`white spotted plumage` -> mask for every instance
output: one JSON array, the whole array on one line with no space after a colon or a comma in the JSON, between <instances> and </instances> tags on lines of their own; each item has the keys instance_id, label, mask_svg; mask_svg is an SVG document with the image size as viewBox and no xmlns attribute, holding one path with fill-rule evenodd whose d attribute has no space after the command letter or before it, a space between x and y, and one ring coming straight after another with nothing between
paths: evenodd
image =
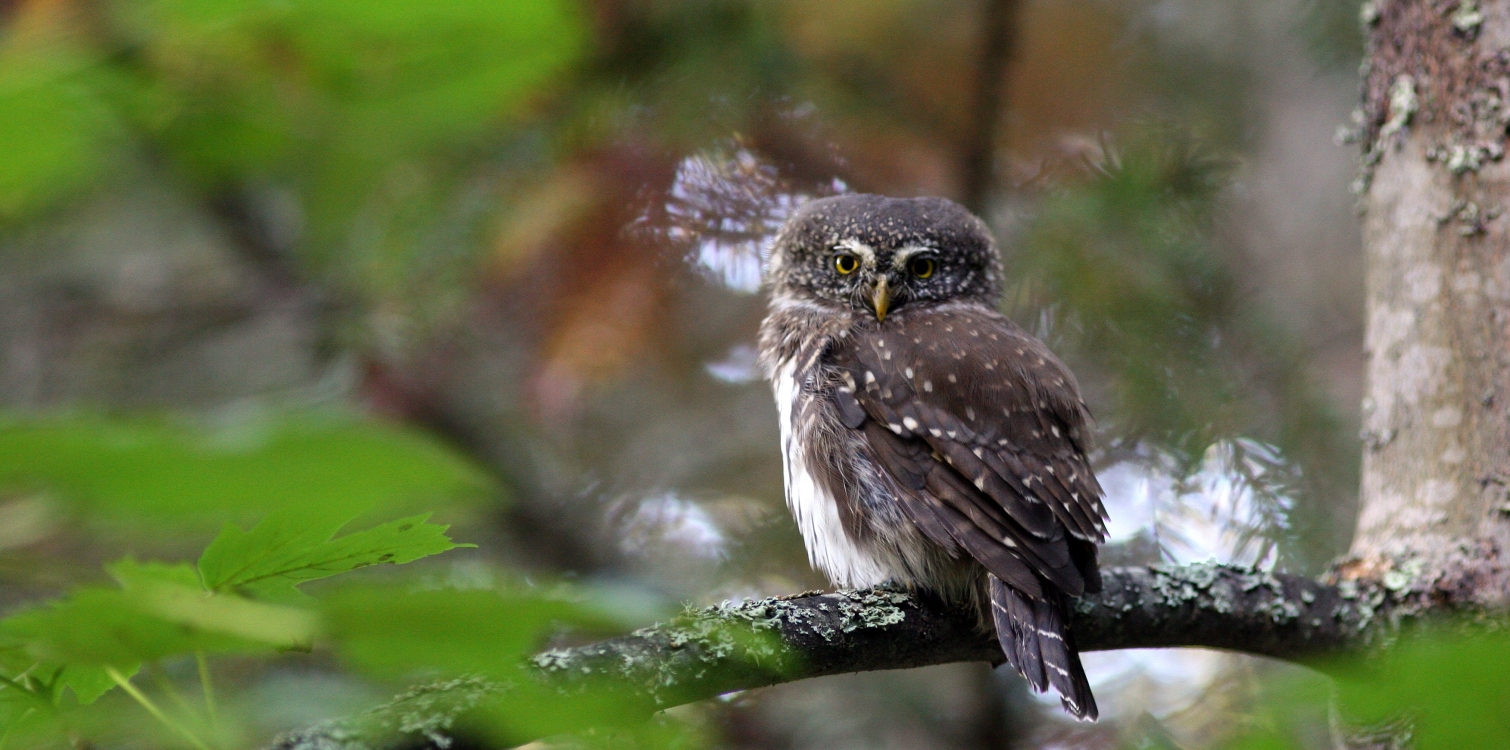
<instances>
[{"instance_id":1,"label":"white spotted plumage","mask_svg":"<svg viewBox=\"0 0 1510 750\"><path fill-rule=\"evenodd\" d=\"M1095 546L1105 536L1100 490L1088 465L1089 419L1069 371L1042 344L994 310L1000 292L999 255L983 223L947 200L843 196L810 202L792 215L776 239L767 269L772 289L770 313L761 327L761 357L778 405L785 497L813 565L838 586L868 586L888 581L932 590L947 599L971 601L995 630L1006 658L1037 690L1056 689L1072 715L1094 719L1095 703L1069 630L1069 599L1099 588Z\"/></svg>"},{"instance_id":2,"label":"white spotted plumage","mask_svg":"<svg viewBox=\"0 0 1510 750\"><path fill-rule=\"evenodd\" d=\"M877 585L890 579L890 572L871 553L855 543L844 529L838 514L838 500L824 489L809 470L803 450L804 413L808 405L799 377L796 360L789 360L778 365L773 378L773 388L778 409L786 502L803 536L810 563L838 585L857 587Z\"/></svg>"}]
</instances>

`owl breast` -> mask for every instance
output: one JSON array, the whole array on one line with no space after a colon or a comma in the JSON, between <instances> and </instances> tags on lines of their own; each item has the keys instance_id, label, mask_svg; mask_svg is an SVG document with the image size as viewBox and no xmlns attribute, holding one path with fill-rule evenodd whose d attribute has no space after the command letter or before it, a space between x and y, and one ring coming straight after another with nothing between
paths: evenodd
<instances>
[{"instance_id":1,"label":"owl breast","mask_svg":"<svg viewBox=\"0 0 1510 750\"><path fill-rule=\"evenodd\" d=\"M944 592L960 589L970 574L926 541L901 509L892 480L870 456L871 449L856 432L844 427L826 386L822 365L799 366L814 359L795 356L777 363L771 376L778 411L786 502L802 535L811 565L839 587L866 587L888 582L923 586Z\"/></svg>"},{"instance_id":2,"label":"owl breast","mask_svg":"<svg viewBox=\"0 0 1510 750\"><path fill-rule=\"evenodd\" d=\"M774 395L778 409L786 502L803 537L810 563L836 585L853 587L874 586L893 576L864 539L856 539L846 528L840 516L840 503L849 499L837 497L829 490L830 481L820 481L804 447L826 438L833 441L839 434L824 424L828 405L815 398L810 388L805 388L795 358L779 365L773 378Z\"/></svg>"}]
</instances>

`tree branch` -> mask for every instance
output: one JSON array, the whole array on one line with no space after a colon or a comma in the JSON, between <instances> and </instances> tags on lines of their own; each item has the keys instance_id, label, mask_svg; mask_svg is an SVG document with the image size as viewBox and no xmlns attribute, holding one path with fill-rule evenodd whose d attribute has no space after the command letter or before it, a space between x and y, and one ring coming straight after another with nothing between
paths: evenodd
<instances>
[{"instance_id":1,"label":"tree branch","mask_svg":"<svg viewBox=\"0 0 1510 750\"><path fill-rule=\"evenodd\" d=\"M1002 661L1002 652L971 610L947 605L931 596L887 589L874 589L725 603L616 638L584 646L547 651L534 657L534 673L566 700L606 684L647 713L732 692L825 675L916 667L960 661ZM1432 611L1410 590L1354 581L1331 585L1304 577L1211 564L1180 567L1116 568L1104 571L1104 592L1078 601L1073 616L1073 630L1080 650L1191 646L1223 649L1293 660L1351 649L1368 643L1380 625ZM276 747L282 750L343 748L423 727L444 731L455 717L498 688L481 681L464 680L412 692L360 719L327 724L283 739ZM450 701L435 700L451 692Z\"/></svg>"}]
</instances>

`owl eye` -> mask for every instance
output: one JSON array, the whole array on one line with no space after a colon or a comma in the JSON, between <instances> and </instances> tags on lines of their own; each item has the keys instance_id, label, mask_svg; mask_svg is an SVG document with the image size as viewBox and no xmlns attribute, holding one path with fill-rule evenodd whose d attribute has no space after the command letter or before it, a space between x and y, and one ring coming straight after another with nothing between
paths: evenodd
<instances>
[{"instance_id":1,"label":"owl eye","mask_svg":"<svg viewBox=\"0 0 1510 750\"><path fill-rule=\"evenodd\" d=\"M859 260L855 255L848 253L839 253L834 256L834 266L836 271L842 275L847 275L856 271L859 266Z\"/></svg>"},{"instance_id":2,"label":"owl eye","mask_svg":"<svg viewBox=\"0 0 1510 750\"><path fill-rule=\"evenodd\" d=\"M937 268L937 263L935 259L926 256L911 259L908 263L908 269L911 274L917 278L922 279L926 279L932 276L935 272Z\"/></svg>"}]
</instances>

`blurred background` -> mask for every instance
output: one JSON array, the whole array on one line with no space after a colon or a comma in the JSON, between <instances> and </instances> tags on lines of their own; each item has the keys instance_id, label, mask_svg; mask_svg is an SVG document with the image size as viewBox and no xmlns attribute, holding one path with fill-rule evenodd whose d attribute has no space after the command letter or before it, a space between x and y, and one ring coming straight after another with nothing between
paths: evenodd
<instances>
[{"instance_id":1,"label":"blurred background","mask_svg":"<svg viewBox=\"0 0 1510 750\"><path fill-rule=\"evenodd\" d=\"M1105 564L1231 562L1313 574L1346 548L1354 518L1363 290L1353 195L1354 152L1333 143L1357 100L1357 4L1336 0L483 0L0 0L0 612L103 577L99 563L122 556L190 558L227 522L248 523L275 509L324 507L378 521L428 510L476 549L448 553L425 569L441 580L573 586L639 623L676 613L680 606L821 589L783 504L775 408L755 363L762 256L783 217L807 198L849 191L954 197L985 217L1004 247L1010 284L1002 309L1049 343L1077 371L1101 430L1097 462L1114 525ZM1097 653L1085 657L1105 718L1077 725L1011 675L974 664L820 679L751 692L677 711L706 746L724 748L1209 748L1250 727L1275 662L1198 650ZM258 741L383 696L325 662L249 664L232 678Z\"/></svg>"}]
</instances>

